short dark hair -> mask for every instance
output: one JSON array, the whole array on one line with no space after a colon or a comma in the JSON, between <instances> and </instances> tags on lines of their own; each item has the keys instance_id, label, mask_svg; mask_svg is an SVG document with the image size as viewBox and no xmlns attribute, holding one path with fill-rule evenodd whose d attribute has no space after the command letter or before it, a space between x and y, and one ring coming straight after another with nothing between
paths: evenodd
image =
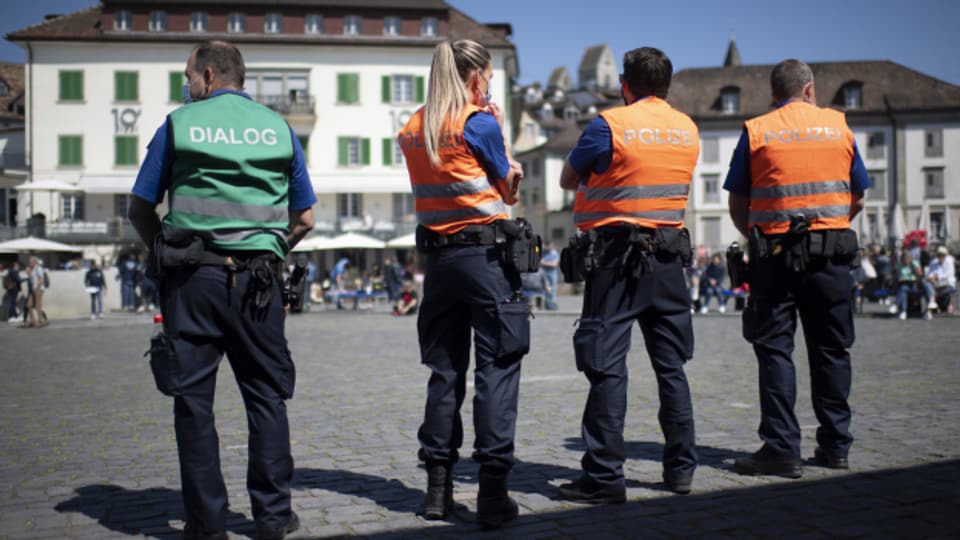
<instances>
[{"instance_id":1,"label":"short dark hair","mask_svg":"<svg viewBox=\"0 0 960 540\"><path fill-rule=\"evenodd\" d=\"M672 75L672 64L668 57L659 49L651 47L642 47L625 53L623 59L623 69L622 80L636 97L652 95L663 99L667 97Z\"/></svg>"},{"instance_id":2,"label":"short dark hair","mask_svg":"<svg viewBox=\"0 0 960 540\"><path fill-rule=\"evenodd\" d=\"M772 94L775 100L780 101L800 96L805 85L814 80L813 74L811 68L805 63L799 60L793 59L787 59L776 65L772 71L770 81Z\"/></svg>"},{"instance_id":3,"label":"short dark hair","mask_svg":"<svg viewBox=\"0 0 960 540\"><path fill-rule=\"evenodd\" d=\"M201 73L209 66L223 83L243 87L245 78L245 67L243 58L239 50L233 45L225 41L216 40L203 42L194 49L194 70Z\"/></svg>"}]
</instances>

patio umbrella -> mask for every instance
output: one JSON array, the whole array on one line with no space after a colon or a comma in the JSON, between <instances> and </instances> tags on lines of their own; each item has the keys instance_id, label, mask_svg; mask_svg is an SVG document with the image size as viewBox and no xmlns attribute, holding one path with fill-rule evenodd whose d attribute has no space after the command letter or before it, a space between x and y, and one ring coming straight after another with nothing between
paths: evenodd
<instances>
[{"instance_id":1,"label":"patio umbrella","mask_svg":"<svg viewBox=\"0 0 960 540\"><path fill-rule=\"evenodd\" d=\"M81 191L81 188L74 184L58 180L38 180L40 181L27 182L14 187L19 191L47 191L72 192Z\"/></svg>"},{"instance_id":2,"label":"patio umbrella","mask_svg":"<svg viewBox=\"0 0 960 540\"><path fill-rule=\"evenodd\" d=\"M324 249L324 246L331 241L331 238L319 235L307 238L298 243L293 249L292 252L309 252Z\"/></svg>"},{"instance_id":3,"label":"patio umbrella","mask_svg":"<svg viewBox=\"0 0 960 540\"><path fill-rule=\"evenodd\" d=\"M337 249L381 249L385 247L385 243L375 238L354 232L349 232L333 238L318 249L324 249L328 250Z\"/></svg>"},{"instance_id":4,"label":"patio umbrella","mask_svg":"<svg viewBox=\"0 0 960 540\"><path fill-rule=\"evenodd\" d=\"M415 246L415 233L410 233L389 240L386 244L387 247L396 248L407 248Z\"/></svg>"},{"instance_id":5,"label":"patio umbrella","mask_svg":"<svg viewBox=\"0 0 960 540\"><path fill-rule=\"evenodd\" d=\"M83 252L82 248L80 248L66 244L45 239L29 236L0 243L0 251L22 253L41 252L45 251L54 252Z\"/></svg>"}]
</instances>

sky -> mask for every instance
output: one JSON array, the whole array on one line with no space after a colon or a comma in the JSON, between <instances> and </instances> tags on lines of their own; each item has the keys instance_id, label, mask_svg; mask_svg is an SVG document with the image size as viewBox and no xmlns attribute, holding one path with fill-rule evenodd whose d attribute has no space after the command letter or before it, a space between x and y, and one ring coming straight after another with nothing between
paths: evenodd
<instances>
[{"instance_id":1,"label":"sky","mask_svg":"<svg viewBox=\"0 0 960 540\"><path fill-rule=\"evenodd\" d=\"M752 0L666 0L659 3L631 0L446 0L450 4L480 22L510 22L519 58L521 83L545 82L553 68L565 65L576 80L576 69L586 47L608 43L618 61L627 50L643 46L655 46L670 56L675 69L721 66L730 37L734 35L743 64L774 64L790 56L809 62L866 60L890 60L948 82L960 86L960 34L955 27L960 19L960 0L811 0L793 3ZM96 4L96 0L39 0L22 2L0 1L0 35L41 22L45 14L73 12ZM23 49L4 40L0 44L0 61L25 62Z\"/></svg>"}]
</instances>

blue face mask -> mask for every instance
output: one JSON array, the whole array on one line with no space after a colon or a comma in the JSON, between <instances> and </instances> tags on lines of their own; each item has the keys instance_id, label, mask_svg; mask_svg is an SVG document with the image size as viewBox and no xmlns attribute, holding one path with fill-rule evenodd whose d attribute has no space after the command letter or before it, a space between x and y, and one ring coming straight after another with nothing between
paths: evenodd
<instances>
[{"instance_id":1,"label":"blue face mask","mask_svg":"<svg viewBox=\"0 0 960 540\"><path fill-rule=\"evenodd\" d=\"M190 89L189 84L183 84L181 88L181 99L184 104L191 103L193 100L190 93Z\"/></svg>"}]
</instances>

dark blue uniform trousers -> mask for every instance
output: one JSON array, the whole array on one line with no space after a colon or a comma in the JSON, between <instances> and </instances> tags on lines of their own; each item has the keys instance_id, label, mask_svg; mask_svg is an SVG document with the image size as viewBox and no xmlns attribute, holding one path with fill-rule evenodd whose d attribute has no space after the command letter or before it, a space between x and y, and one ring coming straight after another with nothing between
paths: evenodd
<instances>
[{"instance_id":1,"label":"dark blue uniform trousers","mask_svg":"<svg viewBox=\"0 0 960 540\"><path fill-rule=\"evenodd\" d=\"M247 485L255 521L268 527L281 527L289 521L291 513L290 488L293 471L285 400L292 396L295 372L284 334L285 316L279 283L275 282L273 299L266 309L257 310L244 297L250 272L236 273L236 286L231 286L229 273L224 267L201 266L194 269L177 271L163 279L162 306L166 331L176 350L183 394L175 398L174 411L186 521L206 531L224 530L228 500L220 466L218 437L214 422L213 405L217 371L222 353L227 354L245 405L249 431Z\"/></svg>"},{"instance_id":2,"label":"dark blue uniform trousers","mask_svg":"<svg viewBox=\"0 0 960 540\"><path fill-rule=\"evenodd\" d=\"M819 425L816 435L818 444L831 455L846 457L853 440L849 428L851 413L848 401L851 385L851 363L848 349L854 342L853 307L851 296L852 282L848 264L836 264L825 259L814 260L805 272L793 272L786 269L781 257L770 257L752 261L750 301L743 315L743 336L753 344L759 364L759 387L761 411L761 421L758 433L768 451L785 458L800 459L800 428L794 412L796 397L796 373L792 358L798 311L802 322L807 348L811 380L812 402Z\"/></svg>"},{"instance_id":3,"label":"dark blue uniform trousers","mask_svg":"<svg viewBox=\"0 0 960 540\"><path fill-rule=\"evenodd\" d=\"M513 297L513 293L520 288L519 274L505 271L499 259L497 249L491 246L450 246L429 254L425 277L423 302L418 314L418 330L422 362L432 370L428 383L424 420L418 432L421 459L428 462L455 463L459 458L458 450L464 441L460 411L465 395L470 349L470 329L474 331L475 356L473 418L475 431L474 460L483 465L509 470L514 464L514 439L517 410L521 360L529 347L529 312L525 299Z\"/></svg>"},{"instance_id":4,"label":"dark blue uniform trousers","mask_svg":"<svg viewBox=\"0 0 960 540\"><path fill-rule=\"evenodd\" d=\"M638 279L621 275L620 256L623 250L613 247L603 257L598 267L587 279L581 320L573 338L577 365L591 383L582 421L582 436L587 449L581 461L583 470L590 482L599 485L624 485L623 463L625 459L624 436L628 380L627 357L630 347L632 324L637 321L643 333L645 345L658 381L660 405L658 417L665 439L662 459L665 475L675 479L692 477L696 467L695 432L691 397L683 366L693 353L693 338L690 300L680 258L675 255L649 255L650 270Z\"/></svg>"}]
</instances>

